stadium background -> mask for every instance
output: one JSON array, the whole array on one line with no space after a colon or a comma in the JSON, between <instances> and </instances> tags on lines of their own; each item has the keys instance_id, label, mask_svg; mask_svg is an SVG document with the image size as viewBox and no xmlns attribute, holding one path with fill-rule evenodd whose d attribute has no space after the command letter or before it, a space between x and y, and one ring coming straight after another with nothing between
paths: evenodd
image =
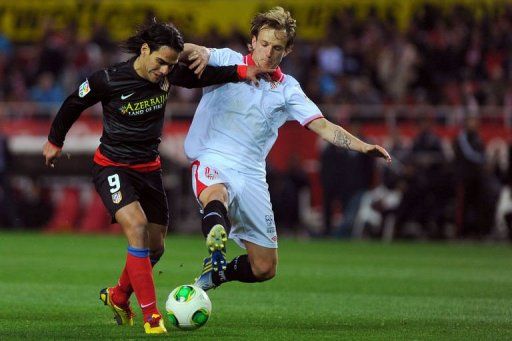
<instances>
[{"instance_id":1,"label":"stadium background","mask_svg":"<svg viewBox=\"0 0 512 341\"><path fill-rule=\"evenodd\" d=\"M500 241L509 238L511 202L510 195L511 171L509 166L512 122L512 7L509 1L279 1L298 20L298 38L293 53L284 60L283 69L297 78L306 92L322 109L326 116L365 137L388 147L395 161L392 167L329 149L312 134L291 122L281 129L279 139L270 156L268 173L277 222L281 232L306 236L409 238L471 238ZM117 49L117 43L132 33L136 25L154 16L174 22L188 41L209 46L228 46L241 52L246 51L248 24L254 13L276 5L276 1L39 1L0 1L0 131L6 146L0 154L1 184L0 225L10 229L32 229L48 231L119 232L118 227L108 227L108 217L92 187L89 174L90 160L101 133L101 112L98 106L85 111L69 133L64 150L65 156L54 169L44 169L41 151L51 120L65 96L89 73L101 67L127 58ZM167 107L167 122L161 148L172 215L171 231L198 232L197 208L190 191L188 168L182 152L182 143L201 92L174 88ZM484 143L482 150L457 152L456 143L468 117L479 120L477 132ZM463 159L477 152L477 160Z\"/></svg>"}]
</instances>

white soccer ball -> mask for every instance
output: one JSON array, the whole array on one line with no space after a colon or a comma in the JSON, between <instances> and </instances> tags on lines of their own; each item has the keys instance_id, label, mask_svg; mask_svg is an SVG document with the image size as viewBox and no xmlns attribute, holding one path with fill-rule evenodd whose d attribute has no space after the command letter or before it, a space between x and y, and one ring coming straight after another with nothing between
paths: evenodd
<instances>
[{"instance_id":1,"label":"white soccer ball","mask_svg":"<svg viewBox=\"0 0 512 341\"><path fill-rule=\"evenodd\" d=\"M210 299L204 290L194 285L181 285L177 287L170 293L166 302L166 308L167 316L171 323L178 328L186 330L191 330L196 329L204 325L208 320L211 315L212 308Z\"/></svg>"}]
</instances>

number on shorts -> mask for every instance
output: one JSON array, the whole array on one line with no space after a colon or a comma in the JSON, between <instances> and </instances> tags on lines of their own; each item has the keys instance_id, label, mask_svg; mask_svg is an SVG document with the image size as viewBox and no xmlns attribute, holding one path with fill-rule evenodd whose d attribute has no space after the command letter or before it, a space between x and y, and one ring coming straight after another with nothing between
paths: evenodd
<instances>
[{"instance_id":1,"label":"number on shorts","mask_svg":"<svg viewBox=\"0 0 512 341\"><path fill-rule=\"evenodd\" d=\"M114 193L120 190L120 181L119 176L117 173L107 177L110 187L111 187L110 190L111 193Z\"/></svg>"}]
</instances>

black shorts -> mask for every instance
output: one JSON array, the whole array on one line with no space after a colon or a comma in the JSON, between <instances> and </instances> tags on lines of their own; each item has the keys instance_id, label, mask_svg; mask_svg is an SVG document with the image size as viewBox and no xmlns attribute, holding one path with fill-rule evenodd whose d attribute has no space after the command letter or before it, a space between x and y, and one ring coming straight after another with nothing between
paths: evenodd
<instances>
[{"instance_id":1,"label":"black shorts","mask_svg":"<svg viewBox=\"0 0 512 341\"><path fill-rule=\"evenodd\" d=\"M101 166L93 163L92 171L94 184L105 206L108 210L112 217L112 223L116 222L115 217L115 213L121 208L135 201L139 201L149 222L166 226L168 226L169 220L169 212L166 194L163 185L162 174L161 170L150 172L139 172L123 167Z\"/></svg>"}]
</instances>

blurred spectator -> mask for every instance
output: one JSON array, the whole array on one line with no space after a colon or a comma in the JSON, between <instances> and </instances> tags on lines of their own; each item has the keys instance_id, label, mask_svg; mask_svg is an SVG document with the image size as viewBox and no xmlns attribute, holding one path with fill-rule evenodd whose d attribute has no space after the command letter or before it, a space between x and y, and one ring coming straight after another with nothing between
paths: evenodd
<instances>
[{"instance_id":1,"label":"blurred spectator","mask_svg":"<svg viewBox=\"0 0 512 341\"><path fill-rule=\"evenodd\" d=\"M61 74L66 63L67 50L68 46L65 31L56 31L50 25L45 33L44 37L41 42L41 50L40 54L38 74L49 72L53 74L56 79Z\"/></svg>"},{"instance_id":2,"label":"blurred spectator","mask_svg":"<svg viewBox=\"0 0 512 341\"><path fill-rule=\"evenodd\" d=\"M398 32L391 36L390 39L381 51L378 57L379 63L377 72L381 83L385 85L390 98L399 103L402 103L410 86L416 79L415 68L418 61L418 53L414 45L409 42Z\"/></svg>"},{"instance_id":3,"label":"blurred spectator","mask_svg":"<svg viewBox=\"0 0 512 341\"><path fill-rule=\"evenodd\" d=\"M41 186L39 179L35 177L20 176L15 178L13 189L14 187L16 207L23 212L31 212L28 214L20 215L18 220L19 222L17 226L29 229L38 229L45 225L54 213L50 188Z\"/></svg>"},{"instance_id":4,"label":"blurred spectator","mask_svg":"<svg viewBox=\"0 0 512 341\"><path fill-rule=\"evenodd\" d=\"M10 181L10 170L11 154L9 150L6 137L0 132L0 226L14 227L18 227L20 222L17 216L14 198Z\"/></svg>"},{"instance_id":5,"label":"blurred spectator","mask_svg":"<svg viewBox=\"0 0 512 341\"><path fill-rule=\"evenodd\" d=\"M300 204L300 200L301 196L304 191L309 191L309 180L307 175L304 171L299 158L296 154L289 157L287 169L281 171L275 168L269 163L267 163L267 181L269 185L269 189L275 221L281 228L286 229L296 235L304 232L301 219Z\"/></svg>"},{"instance_id":6,"label":"blurred spectator","mask_svg":"<svg viewBox=\"0 0 512 341\"><path fill-rule=\"evenodd\" d=\"M457 236L464 237L481 237L490 230L489 222L484 221L484 212L485 208L484 197L484 169L485 161L484 146L478 131L479 122L477 116L469 115L464 122L464 126L454 141L455 161L456 189L456 214Z\"/></svg>"},{"instance_id":7,"label":"blurred spectator","mask_svg":"<svg viewBox=\"0 0 512 341\"><path fill-rule=\"evenodd\" d=\"M495 221L496 225L496 229L499 234L506 236L512 241L512 167L509 165L512 161L512 144L510 144L508 148L508 160L509 166L508 171L506 175L506 181L500 193L496 209Z\"/></svg>"},{"instance_id":8,"label":"blurred spectator","mask_svg":"<svg viewBox=\"0 0 512 341\"><path fill-rule=\"evenodd\" d=\"M37 102L48 103L61 103L64 99L64 94L63 90L55 81L53 74L49 72L43 72L38 78L37 82L30 90L30 100Z\"/></svg>"},{"instance_id":9,"label":"blurred spectator","mask_svg":"<svg viewBox=\"0 0 512 341\"><path fill-rule=\"evenodd\" d=\"M452 197L451 185L445 169L446 161L443 151L440 137L432 130L432 120L423 115L419 122L419 130L413 141L412 148L405 170L405 189L402 200L397 212L395 233L397 237L409 236L411 231L406 231L407 223L416 222L422 230L412 232L416 234L420 233L425 236L438 238L445 237L444 231L447 203Z\"/></svg>"},{"instance_id":10,"label":"blurred spectator","mask_svg":"<svg viewBox=\"0 0 512 341\"><path fill-rule=\"evenodd\" d=\"M318 48L317 53L318 63L320 70L323 75L339 76L343 73L343 69L344 61L343 51L340 47L335 44L333 40L327 40Z\"/></svg>"},{"instance_id":11,"label":"blurred spectator","mask_svg":"<svg viewBox=\"0 0 512 341\"><path fill-rule=\"evenodd\" d=\"M0 35L0 53L7 56L10 56L12 52L13 47L11 42L5 35L1 34Z\"/></svg>"},{"instance_id":12,"label":"blurred spectator","mask_svg":"<svg viewBox=\"0 0 512 341\"><path fill-rule=\"evenodd\" d=\"M39 118L50 118L64 99L64 92L60 85L55 82L54 75L50 72L44 72L39 75L37 82L30 90L30 100L39 103L37 113Z\"/></svg>"},{"instance_id":13,"label":"blurred spectator","mask_svg":"<svg viewBox=\"0 0 512 341\"><path fill-rule=\"evenodd\" d=\"M321 178L324 195L323 205L324 209L324 229L323 233L326 237L334 232L337 236L344 237L351 235L352 227L357 214L363 193L367 191L371 188L374 174L374 160L370 157L363 154L329 145L323 151L321 158L322 167L321 170ZM332 225L333 205L337 203L342 205L342 222L337 226L335 231L332 231ZM355 136L364 140L369 140L362 135L360 122L353 122L348 129Z\"/></svg>"}]
</instances>

